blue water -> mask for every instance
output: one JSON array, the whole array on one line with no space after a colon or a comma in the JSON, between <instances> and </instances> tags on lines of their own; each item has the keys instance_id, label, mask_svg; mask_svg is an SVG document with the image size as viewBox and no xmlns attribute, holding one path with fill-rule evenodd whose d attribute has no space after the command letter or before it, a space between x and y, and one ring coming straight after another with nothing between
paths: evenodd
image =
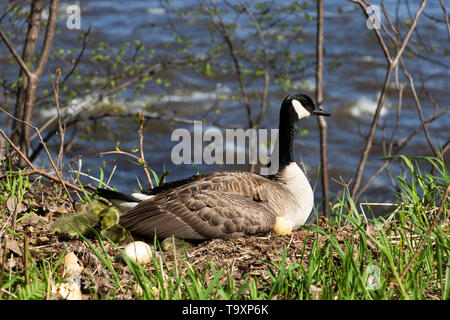
<instances>
[{"instance_id":1,"label":"blue water","mask_svg":"<svg viewBox=\"0 0 450 320\"><path fill-rule=\"evenodd\" d=\"M374 107L384 79L386 63L382 52L371 31L366 28L364 18L359 7L346 1L330 0L325 2L324 108L333 115L328 118L329 142L329 164L331 177L337 180L341 177L348 182L355 173L365 141L359 133L358 125L365 134L371 122L371 116L359 110L366 108L358 103L362 97L373 100ZM88 49L102 41L116 48L120 42L140 40L150 49L155 49L154 61L179 55L174 40L174 31L187 35L193 42L190 51L200 56L205 54L211 43L211 32L204 26L204 16L167 14L167 8L175 8L181 12L198 9L199 1L171 1L168 7L164 1L94 1L82 0L81 5L81 30L66 30L65 25L65 9L73 1L61 1L58 23L60 31L55 37L54 48L79 49L81 44L78 38L90 25L92 29L90 37L96 40L88 45ZM206 111L215 105L220 94L231 95L239 92L239 85L232 76L222 76L212 79L193 72L192 67L161 72L157 77L170 80L171 86L166 88L149 82L139 97L132 90L125 91L116 99L136 99L141 102L162 99L153 109L199 121L206 113L207 121L229 126L246 126L246 110L236 101L220 101L220 114ZM98 157L97 152L114 150L118 139L122 150L130 150L138 145L136 121L122 118L107 118L108 130L103 127L93 128L92 134L81 136L66 156L67 162L76 168L76 163L70 161L82 156L84 169L91 168L90 174L98 178L100 174L98 166L105 161L104 174L107 178L117 165L110 184L124 191L138 190L138 180L145 185L145 176L142 170L125 157L117 155ZM436 102L443 107L447 106L450 77L449 38L444 24L422 16L408 48L420 53L420 58L406 58L408 69L415 77L415 84L420 95L425 118L433 114L434 106L420 88L423 81ZM174 165L169 157L175 142L170 140L170 133L178 127L193 128L184 124L170 124L160 121L147 121L145 128L145 154L150 167L160 174L166 169L171 169L168 181L191 176L195 171L192 165ZM299 22L304 30L302 42L291 44L291 51L301 50L309 66L301 71L291 70L299 90L314 97L315 21L316 14L314 2L304 1L310 5L297 16L284 17L287 27L283 34L287 38L297 35L292 26ZM299 124L301 130L307 129L308 134L304 136L297 135L294 151L296 159L305 163L310 181L316 188L316 197L320 199L320 186L317 168L320 164L317 123L315 119L308 119ZM405 137L420 124L411 91L406 88L404 97L401 124L397 134L398 140ZM278 108L285 95L272 73L267 114L262 123L263 127L273 128L278 126ZM399 1L385 1L386 8L393 20L407 21L417 11L419 1ZM365 196L372 201L393 201L392 186L384 172L376 180ZM380 141L384 133L388 138L395 123L397 96L392 90L388 97L392 105L380 122L384 127L384 132L378 128L376 141ZM434 143L439 146L444 144L449 137L449 119L447 115L428 126ZM253 31L247 16L224 13L224 20L235 24L237 38L246 39ZM422 131L414 137L404 153L411 155L431 154ZM17 77L18 68L5 63L8 53L2 44L0 78L12 81ZM379 145L375 145L367 163L365 174L366 179L378 169L383 152ZM262 81L246 82L252 105L258 111L257 93L262 89ZM428 1L425 12L429 17L444 18L438 1ZM49 61L48 70L63 67L63 75L70 70L70 64L54 58ZM50 113L45 113L46 104L35 109L35 123L43 123ZM86 71L99 70L99 79L107 73L101 66L87 62L79 67ZM202 172L236 168L232 166L198 165L198 169ZM79 133L91 122L85 122L76 130L71 127L66 135L67 140ZM142 104L125 100L123 108L139 111ZM343 189L341 185L331 181L332 192L336 194ZM285 46L285 41L269 43L268 50L275 50L274 45ZM249 49L260 45L256 38L248 42ZM59 141L56 137L49 143L56 151ZM42 80L40 88L51 88L47 80ZM276 1L278 5L289 5L293 1ZM219 7L226 10L224 3L217 0ZM46 163L43 154L37 163ZM94 180L85 179L85 183L97 184ZM407 83L400 70L400 81ZM310 84L306 87L301 81L306 79ZM400 168L395 164L391 168L394 172ZM1 3L0 12L4 10L6 3ZM5 117L1 115L0 120L4 127ZM311 20L305 20L305 11Z\"/></svg>"}]
</instances>

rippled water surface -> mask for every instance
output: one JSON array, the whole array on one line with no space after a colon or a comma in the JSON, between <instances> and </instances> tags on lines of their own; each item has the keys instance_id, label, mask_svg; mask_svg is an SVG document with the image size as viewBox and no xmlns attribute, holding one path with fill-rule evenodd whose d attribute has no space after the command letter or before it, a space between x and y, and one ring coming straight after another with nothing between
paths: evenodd
<instances>
[{"instance_id":1,"label":"rippled water surface","mask_svg":"<svg viewBox=\"0 0 450 320\"><path fill-rule=\"evenodd\" d=\"M359 8L346 1L333 0L325 2L324 108L333 115L327 119L329 134L329 164L331 178L348 181L354 176L365 141L357 127L367 133L385 75L385 59L371 31L366 28L364 19ZM182 117L201 120L204 116L209 121L232 127L246 125L246 110L236 102L219 100L221 96L229 96L239 92L239 87L234 78L229 76L211 79L186 68L161 73L158 77L171 80L171 86L166 88L151 86L146 87L134 102L123 100L124 107L137 112L144 105L156 103L155 109ZM172 32L169 28L166 11L159 1L105 1L81 0L83 31L91 25L91 38L113 44L140 39L147 47L156 49L156 56L168 58L177 54L171 47L173 40ZM444 24L436 24L432 18L421 16L418 32L414 33L410 48L421 53L419 57L407 59L408 68L415 77L426 118L434 113L434 107L420 88L422 79L438 104L445 108L449 102L448 95L450 78L449 38ZM122 150L130 150L138 145L136 121L111 117L108 122L115 136L103 129L93 130L92 139L79 139L66 157L70 159L84 154L84 168L90 167L93 176L100 176L96 164L107 162L104 173L107 178L116 164L117 167L110 183L125 191L131 191L138 188L137 176L142 184L145 180L142 170L124 157L118 156L97 157L91 156L100 151L114 150L118 139ZM191 130L193 126L182 124L170 124L160 121L147 121L144 136L146 157L151 167L160 174L164 169L171 169L168 181L193 175L195 171L192 165L174 165L169 157L176 142L170 141L170 133L180 126ZM302 130L307 129L308 134L296 136L294 153L296 160L304 162L312 185L316 186L316 195L320 199L320 186L317 169L319 165L319 137L316 119L308 119L299 124ZM202 55L209 38L209 31L199 23L198 27L185 17L172 15L170 23L179 31L185 30ZM305 32L302 43L292 45L292 49L302 50L306 61L315 62L315 10L313 2L306 10L312 21L302 19ZM417 110L410 90L406 88L403 102L401 126L397 133L398 139L404 138L420 124ZM64 30L66 8L72 2L62 1L58 22L63 31L55 36L54 48L80 48L79 31ZM270 105L262 126L272 128L278 127L278 108L285 94L272 77L269 94ZM389 137L396 120L397 97L393 90L380 117L385 131L378 129L376 141L380 141L384 134ZM381 174L374 182L366 197L374 201L394 200L387 174ZM428 127L434 143L438 146L444 144L449 137L449 119L446 115ZM296 73L294 83L298 89L314 97L314 66ZM431 154L424 136L421 131L403 151L407 154ZM381 145L375 143L364 175L368 177L382 165L379 160L383 155ZM428 1L426 15L442 19L443 14L438 1ZM262 89L262 83L247 83L253 106L258 107L257 94ZM17 68L3 63L0 77L11 80L17 76ZM249 33L248 22L241 18L236 21L238 36L244 37ZM41 108L36 110L35 121L39 123L55 113L50 109ZM192 9L199 5L197 1L171 1L172 7ZM214 165L199 165L198 169L203 172L234 168ZM400 1L399 16L405 19L410 17L404 1ZM385 1L388 12L395 16L397 1ZM417 11L419 1L410 1L411 15ZM331 181L332 192L337 193L343 187ZM133 98L133 93L128 91L115 99ZM218 104L221 110L220 114L206 111ZM422 44L434 49L423 55ZM0 48L3 60L7 54L3 44ZM49 69L58 65L58 61L52 60ZM82 68L95 68L99 66L85 64ZM75 133L70 128L67 137ZM398 168L394 165L390 168L395 172ZM401 75L400 80L406 83L406 79ZM157 23L161 28L150 27ZM288 29L292 21L286 21ZM58 145L56 138L51 144ZM225 15L225 20L232 18Z\"/></svg>"}]
</instances>

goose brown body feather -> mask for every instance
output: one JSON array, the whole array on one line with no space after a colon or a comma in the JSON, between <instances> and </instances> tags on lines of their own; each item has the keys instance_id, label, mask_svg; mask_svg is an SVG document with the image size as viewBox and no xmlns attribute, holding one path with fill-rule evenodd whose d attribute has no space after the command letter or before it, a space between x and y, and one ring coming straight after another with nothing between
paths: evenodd
<instances>
[{"instance_id":1,"label":"goose brown body feather","mask_svg":"<svg viewBox=\"0 0 450 320\"><path fill-rule=\"evenodd\" d=\"M286 200L287 189L279 182L250 172L216 172L191 177L168 186L155 189L155 197L141 202L134 208L124 213L120 218L120 224L134 234L152 240L155 234L161 238L172 236L187 239L202 239L235 237L243 235L255 235L269 232L273 228L276 218L285 207L289 207L289 202L295 202L294 198ZM283 208L278 204L283 203Z\"/></svg>"}]
</instances>

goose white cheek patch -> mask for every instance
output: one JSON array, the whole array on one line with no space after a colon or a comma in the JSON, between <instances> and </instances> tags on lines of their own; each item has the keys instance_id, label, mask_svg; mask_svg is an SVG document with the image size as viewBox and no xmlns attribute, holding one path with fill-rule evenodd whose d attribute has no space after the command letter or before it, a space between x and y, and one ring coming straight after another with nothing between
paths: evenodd
<instances>
[{"instance_id":1,"label":"goose white cheek patch","mask_svg":"<svg viewBox=\"0 0 450 320\"><path fill-rule=\"evenodd\" d=\"M301 119L307 117L309 117L311 114L302 104L300 101L294 99L293 101L292 99L292 104L295 110L298 115L298 118Z\"/></svg>"}]
</instances>

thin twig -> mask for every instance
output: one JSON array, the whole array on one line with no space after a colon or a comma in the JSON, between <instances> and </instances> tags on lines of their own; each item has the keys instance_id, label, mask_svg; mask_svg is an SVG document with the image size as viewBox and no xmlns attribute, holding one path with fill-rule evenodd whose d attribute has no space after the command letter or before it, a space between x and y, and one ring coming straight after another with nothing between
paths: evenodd
<instances>
[{"instance_id":1,"label":"thin twig","mask_svg":"<svg viewBox=\"0 0 450 320\"><path fill-rule=\"evenodd\" d=\"M145 159L143 144L143 128L145 120L145 119L142 112L138 112L137 117L138 115L139 123L139 128L138 132L139 136L139 141L140 161L143 165L143 168L145 173L151 189L153 189L153 184L151 179L150 174L147 168L147 163Z\"/></svg>"},{"instance_id":2,"label":"thin twig","mask_svg":"<svg viewBox=\"0 0 450 320\"><path fill-rule=\"evenodd\" d=\"M4 272L6 261L6 257L8 248L7 245L7 240L5 235L4 240L4 242L3 251L1 268L0 273L0 288L4 287L3 286ZM0 291L0 299L2 299L2 294Z\"/></svg>"},{"instance_id":3,"label":"thin twig","mask_svg":"<svg viewBox=\"0 0 450 320\"><path fill-rule=\"evenodd\" d=\"M422 0L421 5L417 12L411 25L401 45L396 47L399 48L394 58L392 58L388 48L385 43L377 27L373 29L377 37L379 44L382 48L388 64L384 82L373 119L371 125L364 149L361 155L360 161L356 170L354 182L352 190L352 197L356 202L358 198L356 196L362 180L364 170L372 145L382 109L384 105L389 84L394 70L397 65L415 28L418 20L426 5L426 0ZM371 4L363 0L348 0L357 4L361 7L367 18L369 17L367 6ZM387 30L385 25L383 29Z\"/></svg>"},{"instance_id":4,"label":"thin twig","mask_svg":"<svg viewBox=\"0 0 450 320\"><path fill-rule=\"evenodd\" d=\"M80 120L80 115L87 110L86 109L107 97L131 85L145 77L151 76L158 72L166 69L170 66L176 66L189 63L192 60L188 57L171 61L164 61L153 64L145 70L134 77L127 80L107 90L103 88L99 89L85 97L78 103L69 105L61 109L63 121L66 125L66 127ZM57 114L46 121L44 125L41 126L40 131L42 132L50 126L56 123L58 119ZM33 152L29 159L33 161L42 150L42 145L39 145ZM48 141L57 131L56 127L46 134L44 141ZM182 118L174 117L173 121L184 122ZM37 133L31 136L30 141L33 141L38 135ZM166 117L161 116L161 120L166 120ZM75 110L69 114L68 113L69 110Z\"/></svg>"},{"instance_id":5,"label":"thin twig","mask_svg":"<svg viewBox=\"0 0 450 320\"><path fill-rule=\"evenodd\" d=\"M441 201L441 204L438 211L435 216L434 220L420 243L416 251L408 264L405 268L403 272L400 277L400 279L403 279L406 275L411 267L413 263L417 258L423 249L425 245L425 244L434 228L438 221L444 208L447 199L450 191L450 184L448 184L444 195Z\"/></svg>"},{"instance_id":6,"label":"thin twig","mask_svg":"<svg viewBox=\"0 0 450 320\"><path fill-rule=\"evenodd\" d=\"M450 25L449 18L447 12L446 7L443 1L444 0L440 0L440 4L443 11L446 24L448 35L450 40Z\"/></svg>"},{"instance_id":7,"label":"thin twig","mask_svg":"<svg viewBox=\"0 0 450 320\"><path fill-rule=\"evenodd\" d=\"M219 10L214 0L211 0L211 4L213 5L214 11L218 18L220 22L216 22L213 15L210 10L205 7L203 2L202 4L204 11L210 15L211 21L215 26L221 33L229 49L230 55L232 59L237 79L239 83L240 88L242 97L245 107L247 111L248 120L248 124L250 128L254 128L254 123L253 121L251 108L248 97L245 84L242 76L241 69L237 55L236 51L235 46L221 15Z\"/></svg>"},{"instance_id":8,"label":"thin twig","mask_svg":"<svg viewBox=\"0 0 450 320\"><path fill-rule=\"evenodd\" d=\"M48 270L47 272L48 276L47 283L46 296L46 300L50 300L50 296L52 284L52 269L49 261L42 259L45 261L45 265L44 268L47 268L47 264L48 266Z\"/></svg>"},{"instance_id":9,"label":"thin twig","mask_svg":"<svg viewBox=\"0 0 450 320\"><path fill-rule=\"evenodd\" d=\"M29 269L29 239L27 231L25 231L24 236L24 262L25 276L26 284L28 285L30 284Z\"/></svg>"},{"instance_id":10,"label":"thin twig","mask_svg":"<svg viewBox=\"0 0 450 320\"><path fill-rule=\"evenodd\" d=\"M27 163L30 168L35 169L34 165L29 161L29 160L20 150L9 138L7 134L0 128L0 134L2 134L2 135L9 144L9 145L15 149L15 150L23 160Z\"/></svg>"},{"instance_id":11,"label":"thin twig","mask_svg":"<svg viewBox=\"0 0 450 320\"><path fill-rule=\"evenodd\" d=\"M83 55L87 45L87 38L89 35L91 30L91 26L90 24L88 30L84 33L83 37L83 41L81 50L74 63L72 66L71 70L68 72L62 81L60 87L64 87L63 86L73 73L77 67Z\"/></svg>"},{"instance_id":12,"label":"thin twig","mask_svg":"<svg viewBox=\"0 0 450 320\"><path fill-rule=\"evenodd\" d=\"M87 174L83 172L79 171L80 172L77 172L78 177L77 181L79 179L79 175L87 177L97 182L101 183L102 181L99 180L99 179ZM107 187L109 187L107 183L106 185L103 181L103 184ZM80 189L76 191L82 192L82 189Z\"/></svg>"},{"instance_id":13,"label":"thin twig","mask_svg":"<svg viewBox=\"0 0 450 320\"><path fill-rule=\"evenodd\" d=\"M117 167L117 165L114 165L114 166L108 179L106 183L106 185L110 185L109 184L114 174Z\"/></svg>"},{"instance_id":14,"label":"thin twig","mask_svg":"<svg viewBox=\"0 0 450 320\"><path fill-rule=\"evenodd\" d=\"M0 287L1 292L3 292L9 295L15 299L17 299L17 296L14 294L5 289L1 288Z\"/></svg>"},{"instance_id":15,"label":"thin twig","mask_svg":"<svg viewBox=\"0 0 450 320\"><path fill-rule=\"evenodd\" d=\"M22 175L30 175L37 174L43 176L56 182L60 182L67 191L66 186L70 188L79 192L83 192L83 190L77 186L70 183L52 175L42 170L36 168L29 160L9 138L6 134L2 129L0 129L0 133L7 141L10 145L29 166L30 166L31 170L21 172Z\"/></svg>"},{"instance_id":16,"label":"thin twig","mask_svg":"<svg viewBox=\"0 0 450 320\"><path fill-rule=\"evenodd\" d=\"M52 76L52 83L54 94L56 106L58 121L59 132L61 141L59 151L57 158L56 166L58 169L60 165L62 171L62 160L64 149L64 141L65 131L62 125L61 118L59 102L59 82L61 75L61 70L58 68L56 71L56 82L54 81Z\"/></svg>"},{"instance_id":17,"label":"thin twig","mask_svg":"<svg viewBox=\"0 0 450 320\"><path fill-rule=\"evenodd\" d=\"M252 12L246 4L241 0L240 1L241 5L254 24L257 31L260 42L262 47L263 57L263 62L264 84L262 96L261 101L261 109L257 119L254 124L258 127L266 112L268 95L268 90L270 82L269 65L268 66L269 61L264 36L259 23Z\"/></svg>"},{"instance_id":18,"label":"thin twig","mask_svg":"<svg viewBox=\"0 0 450 320\"><path fill-rule=\"evenodd\" d=\"M356 196L356 199L359 199L365 191L366 191L376 178L376 177L384 171L392 160L393 159L387 159L380 167L368 180L363 187L360 188ZM422 123L416 127L407 137L400 140L395 148L391 154L398 154L409 142L415 135L419 133L422 128ZM450 104L442 111L431 116L425 121L425 126L431 123L437 119L445 115L450 109ZM447 148L444 148L442 154L444 154ZM448 148L448 144L446 144L443 146Z\"/></svg>"},{"instance_id":19,"label":"thin twig","mask_svg":"<svg viewBox=\"0 0 450 320\"><path fill-rule=\"evenodd\" d=\"M270 80L267 50L263 33L261 29L260 25L247 5L241 0L240 0L240 4L244 9L247 14L254 24L258 34L259 39L261 43L263 55L263 63L264 85L262 95L260 99L261 103L260 104L260 111L258 116L256 120L253 125L253 127L258 127L266 113L267 104L269 89ZM255 169L255 164L251 163L250 166L249 171L253 172ZM250 148L254 148L251 144ZM249 151L253 153L253 150ZM251 114L248 116L251 117Z\"/></svg>"},{"instance_id":20,"label":"thin twig","mask_svg":"<svg viewBox=\"0 0 450 320\"><path fill-rule=\"evenodd\" d=\"M56 23L59 0L51 0L49 11L49 17L47 23L46 31L45 32L44 41L34 74L36 75L36 79L40 77L43 71L48 59L52 45Z\"/></svg>"},{"instance_id":21,"label":"thin twig","mask_svg":"<svg viewBox=\"0 0 450 320\"><path fill-rule=\"evenodd\" d=\"M159 181L160 186L161 185L165 183L165 180L166 176L170 174L171 172L171 170L168 170L164 171L161 175Z\"/></svg>"},{"instance_id":22,"label":"thin twig","mask_svg":"<svg viewBox=\"0 0 450 320\"><path fill-rule=\"evenodd\" d=\"M403 59L400 60L404 74L408 79L410 84L410 88L413 94L419 116L426 139L431 149L435 156L439 155L436 149L431 140L431 139L424 117L421 104L416 91L413 78L407 69Z\"/></svg>"},{"instance_id":23,"label":"thin twig","mask_svg":"<svg viewBox=\"0 0 450 320\"><path fill-rule=\"evenodd\" d=\"M64 180L62 180L58 177L56 177L44 171L39 169L34 169L36 170L31 170L22 172L21 174L24 175L40 175L45 177L55 182L62 184L63 188L67 191L67 187L78 192L83 193L83 189L82 189L76 185L73 184ZM76 204L73 202L72 200L73 204Z\"/></svg>"},{"instance_id":24,"label":"thin twig","mask_svg":"<svg viewBox=\"0 0 450 320\"><path fill-rule=\"evenodd\" d=\"M38 128L31 124L25 121L16 118L9 113L7 111L0 107L0 111L1 111L6 114L10 117L19 122L23 122L25 124L29 127L36 131L39 137L41 144L43 144L44 151L45 151L50 162L56 174L66 193L73 206L75 205L75 204L66 186L66 184L61 175L57 167L56 167L52 157L44 141ZM27 159L28 160L25 160L26 156L24 158L22 153L22 158L27 162L28 166L31 162ZM1 134L4 134L3 130ZM18 150L17 146L15 149Z\"/></svg>"},{"instance_id":25,"label":"thin twig","mask_svg":"<svg viewBox=\"0 0 450 320\"><path fill-rule=\"evenodd\" d=\"M29 69L26 64L21 57L14 48L14 47L10 42L2 30L0 30L0 36L13 56L18 64L19 64L29 79L30 79L34 76L33 74Z\"/></svg>"},{"instance_id":26,"label":"thin twig","mask_svg":"<svg viewBox=\"0 0 450 320\"><path fill-rule=\"evenodd\" d=\"M20 1L15 1L11 3L8 8L1 16L0 19L0 25L3 20L11 11L15 10L20 3Z\"/></svg>"}]
</instances>

